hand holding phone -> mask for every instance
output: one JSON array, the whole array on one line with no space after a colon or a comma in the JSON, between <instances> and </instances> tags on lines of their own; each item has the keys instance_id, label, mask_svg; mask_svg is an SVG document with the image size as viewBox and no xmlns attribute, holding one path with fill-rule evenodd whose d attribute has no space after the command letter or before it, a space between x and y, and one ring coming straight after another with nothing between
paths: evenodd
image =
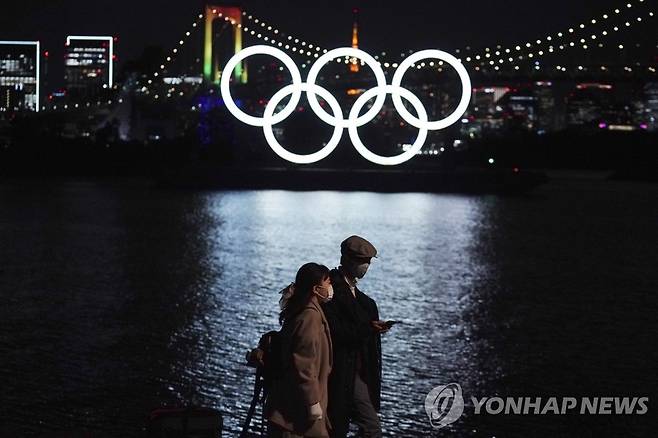
<instances>
[{"instance_id":1,"label":"hand holding phone","mask_svg":"<svg viewBox=\"0 0 658 438\"><path fill-rule=\"evenodd\" d=\"M393 325L397 324L402 323L402 321L396 320L387 320L389 321L384 321L384 325L388 331Z\"/></svg>"}]
</instances>

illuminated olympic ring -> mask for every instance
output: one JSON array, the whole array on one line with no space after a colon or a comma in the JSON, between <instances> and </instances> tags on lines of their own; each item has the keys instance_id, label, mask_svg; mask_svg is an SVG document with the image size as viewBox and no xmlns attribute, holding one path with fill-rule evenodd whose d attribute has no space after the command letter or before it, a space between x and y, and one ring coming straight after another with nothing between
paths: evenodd
<instances>
[{"instance_id":1,"label":"illuminated olympic ring","mask_svg":"<svg viewBox=\"0 0 658 438\"><path fill-rule=\"evenodd\" d=\"M323 55L311 66L306 82L302 82L300 71L290 56L278 49L270 46L259 45L246 48L233 56L226 65L220 83L220 91L227 108L237 119L249 125L263 128L267 143L277 155L293 163L304 164L314 163L328 156L339 145L345 127L355 148L365 159L380 165L395 165L408 161L422 149L429 131L444 129L458 121L468 107L471 90L471 82L467 71L458 59L444 51L433 49L423 50L408 57L400 64L393 77L391 85L386 84L385 75L378 62L365 51L348 47L333 49ZM280 60L290 72L292 79L292 84L286 86L274 94L266 106L263 117L254 117L243 112L235 103L230 93L230 74L241 61L250 56L259 54L270 55ZM424 59L438 59L447 63L455 69L461 81L462 93L458 106L451 114L441 120L429 121L426 111L420 99L410 91L401 86L403 76L412 65ZM378 85L363 93L354 104L347 119L343 119L343 113L338 101L329 91L315 83L322 67L331 60L338 57L358 58L370 67L374 73ZM285 149L274 136L272 127L292 114L299 102L302 92L306 93L311 108L320 119L335 129L329 142L318 151L310 154L295 154ZM380 156L369 150L362 142L358 133L358 128L372 121L383 107L387 94L391 94L394 106L404 121L419 129L418 136L409 149L396 156ZM282 110L275 114L276 107L287 95L291 95L290 100ZM409 101L417 113L417 117L410 113L403 104L402 98ZM333 114L328 113L318 102L317 95L326 101ZM373 106L362 115L358 115L367 102L374 98Z\"/></svg>"}]
</instances>

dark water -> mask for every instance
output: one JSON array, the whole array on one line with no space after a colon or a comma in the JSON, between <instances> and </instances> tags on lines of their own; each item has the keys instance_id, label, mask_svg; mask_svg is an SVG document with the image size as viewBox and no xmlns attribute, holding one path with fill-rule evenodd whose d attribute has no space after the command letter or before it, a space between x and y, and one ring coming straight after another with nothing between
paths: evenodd
<instances>
[{"instance_id":1,"label":"dark water","mask_svg":"<svg viewBox=\"0 0 658 438\"><path fill-rule=\"evenodd\" d=\"M459 382L466 396L655 396L657 374L658 283L656 250L658 246L658 186L597 181L556 181L526 197L264 191L244 192L185 192L156 190L141 182L108 183L83 181L0 183L0 379L0 421L2 436L29 436L55 430L94 430L118 437L138 436L146 413L159 406L192 403L220 408L225 416L225 436L236 436L250 400L253 372L243 365L244 352L256 342L260 333L276 327L277 291L291 281L298 267L309 260L336 266L340 240L351 234L366 235L380 250L380 256L361 285L377 301L383 318L404 320L384 337L384 386L382 418L386 436L655 436L655 397L645 416L476 416L467 412L458 422L437 432L431 429L424 408L425 396L434 385Z\"/></svg>"}]
</instances>

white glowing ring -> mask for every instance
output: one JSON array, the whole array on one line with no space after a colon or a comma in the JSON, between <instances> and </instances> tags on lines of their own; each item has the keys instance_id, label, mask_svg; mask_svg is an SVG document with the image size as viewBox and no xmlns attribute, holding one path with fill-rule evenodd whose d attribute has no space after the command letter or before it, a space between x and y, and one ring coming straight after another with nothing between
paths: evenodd
<instances>
[{"instance_id":1,"label":"white glowing ring","mask_svg":"<svg viewBox=\"0 0 658 438\"><path fill-rule=\"evenodd\" d=\"M414 116L405 108L399 95L393 94L393 102L396 109L402 118L410 124L418 128L425 128L429 130L438 130L443 129L453 124L459 120L466 110L468 106L471 94L471 83L469 75L465 68L459 60L453 56L443 51L435 49L428 49L413 54L408 57L400 64L393 77L392 82L392 86L401 86L402 79L407 70L415 63L424 59L438 59L446 62L454 68L460 77L462 89L462 96L459 104L453 113L443 119L435 121L424 121L420 120Z\"/></svg>"},{"instance_id":2,"label":"white glowing ring","mask_svg":"<svg viewBox=\"0 0 658 438\"><path fill-rule=\"evenodd\" d=\"M374 163L384 165L395 165L407 161L420 151L426 139L428 131L443 129L457 122L467 109L471 94L471 82L467 71L458 59L448 53L434 49L420 51L408 57L400 64L393 77L391 85L387 85L384 73L376 60L368 54L358 49L346 47L332 50L321 56L311 67L306 84L302 82L299 70L292 59L283 51L269 46L260 45L247 48L234 55L226 65L221 79L220 90L227 108L236 118L249 125L263 127L266 140L275 153L281 157L294 163L305 164L316 162L328 156L337 146L340 141L343 128L347 127L349 135L355 148L366 159ZM264 116L260 118L248 115L237 107L230 94L230 77L237 64L247 57L256 54L270 55L280 60L291 71L292 83L277 92L266 106ZM453 113L443 119L435 121L428 121L427 113L421 101L410 91L401 87L402 78L406 72L414 63L427 58L439 59L448 63L456 70L461 80L462 94L459 104ZM361 59L373 70L378 85L367 91L356 100L347 120L343 118L342 110L336 98L327 90L315 84L319 71L329 60L344 56ZM306 155L295 154L288 151L280 145L274 136L272 127L287 118L296 108L302 92L306 92L311 108L318 117L326 123L335 128L330 141L319 151ZM393 103L403 120L420 130L411 148L399 155L390 157L381 156L373 153L364 146L358 134L358 128L372 121L381 109L388 93L392 94ZM292 94L290 100L283 110L274 115L275 108L288 94ZM329 105L334 115L330 114L320 106L316 94L320 95ZM375 101L370 109L360 117L359 113L367 101L376 96ZM416 110L418 118L407 110L402 102L402 97L408 100Z\"/></svg>"},{"instance_id":3,"label":"white glowing ring","mask_svg":"<svg viewBox=\"0 0 658 438\"><path fill-rule=\"evenodd\" d=\"M292 58L283 51L273 47L262 45L257 45L246 48L234 55L227 63L222 74L220 84L220 90L227 109L238 119L244 123L253 126L262 127L265 119L247 114L237 107L230 93L230 79L235 68L242 60L250 56L260 54L269 55L278 59L287 67L290 72L292 79L292 84L298 86L302 84L301 76L300 72ZM301 96L301 89L295 88L289 101L284 109L273 117L271 124L275 124L280 122L287 118L296 108Z\"/></svg>"},{"instance_id":4,"label":"white glowing ring","mask_svg":"<svg viewBox=\"0 0 658 438\"><path fill-rule=\"evenodd\" d=\"M419 132L417 138L409 149L401 154L387 157L378 155L370 151L362 142L358 133L358 126L362 126L355 122L361 109L374 95L391 93L393 97L403 97L410 102L417 112L422 122L427 122L428 118L425 108L419 98L414 94L408 90L397 86L389 85L385 85L384 87L372 88L361 95L355 102L349 115L349 119L350 123L348 129L349 136L356 150L366 159L374 163L382 165L396 165L407 161L414 157L422 148L425 142L429 130L425 127L419 128Z\"/></svg>"},{"instance_id":5,"label":"white glowing ring","mask_svg":"<svg viewBox=\"0 0 658 438\"><path fill-rule=\"evenodd\" d=\"M377 89L380 90L386 85L386 80L384 72L378 62L369 54L359 49L348 47L344 47L331 50L324 54L314 62L309 71L306 83L315 84L318 75L322 67L333 59L338 58L345 57L361 59L371 68L375 76L377 83ZM311 107L321 120L330 125L342 124L341 127L349 127L349 122L341 117L339 120L333 117L319 105L316 95L309 92L307 96ZM372 107L363 115L356 120L362 125L374 119L383 106L386 98L386 93L379 92Z\"/></svg>"},{"instance_id":6,"label":"white glowing ring","mask_svg":"<svg viewBox=\"0 0 658 438\"><path fill-rule=\"evenodd\" d=\"M282 158L294 163L301 164L308 164L316 162L330 155L338 145L342 136L343 128L341 123L334 124L334 131L330 140L323 148L316 152L307 155L292 153L281 146L275 137L272 128L274 124L278 123L273 115L276 107L288 94L301 94L302 90L306 92L308 96L319 94L329 105L334 113L334 118L342 122L342 110L336 98L327 90L315 84L305 83L299 84L291 84L286 86L274 94L266 106L263 117L263 129L266 140L274 152Z\"/></svg>"}]
</instances>

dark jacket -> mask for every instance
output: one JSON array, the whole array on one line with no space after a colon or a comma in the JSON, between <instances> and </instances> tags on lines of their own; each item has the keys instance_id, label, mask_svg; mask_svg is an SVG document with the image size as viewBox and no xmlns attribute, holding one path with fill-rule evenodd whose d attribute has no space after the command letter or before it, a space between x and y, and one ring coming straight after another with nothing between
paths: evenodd
<instances>
[{"instance_id":1,"label":"dark jacket","mask_svg":"<svg viewBox=\"0 0 658 438\"><path fill-rule=\"evenodd\" d=\"M356 288L356 299L352 294L340 270L335 269L331 271L331 279L335 295L331 301L322 305L325 315L330 326L334 358L332 371L329 377L329 417L333 430L332 437L345 437L349 427L349 410L354 390L354 380L357 370L357 356L361 357L361 377L368 386L373 407L378 411L380 407L381 377L381 337L371 329L371 321L379 319L376 302Z\"/></svg>"}]
</instances>

